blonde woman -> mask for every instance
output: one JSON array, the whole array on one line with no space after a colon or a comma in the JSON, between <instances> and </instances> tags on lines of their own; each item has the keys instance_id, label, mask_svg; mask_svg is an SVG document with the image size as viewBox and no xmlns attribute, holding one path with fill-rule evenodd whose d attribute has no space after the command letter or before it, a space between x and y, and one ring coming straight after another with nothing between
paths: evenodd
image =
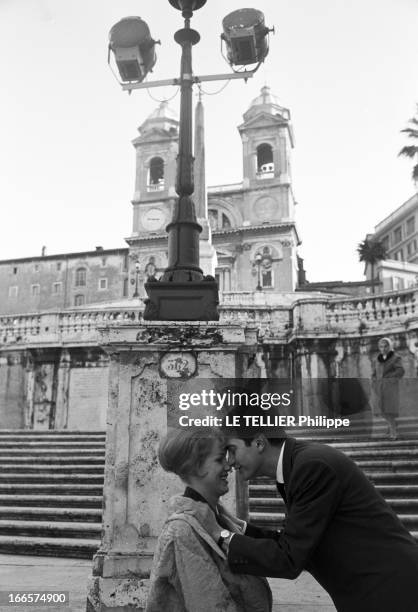
<instances>
[{"instance_id":1,"label":"blonde woman","mask_svg":"<svg viewBox=\"0 0 418 612\"><path fill-rule=\"evenodd\" d=\"M397 438L397 434L396 417L399 416L399 381L403 376L405 371L402 364L402 358L394 351L392 339L385 337L379 340L378 345L379 353L374 362L372 377L374 381L374 387L377 399L378 407L383 417L388 422L388 431L389 437L393 440Z\"/></svg>"},{"instance_id":2,"label":"blonde woman","mask_svg":"<svg viewBox=\"0 0 418 612\"><path fill-rule=\"evenodd\" d=\"M214 524L230 532L244 533L246 524L232 516L219 504L219 498L228 491L228 477L230 469L226 457L225 439L218 429L197 427L170 431L159 447L159 461L165 470L177 474L186 486L184 494L173 497L169 503L169 516L162 529L155 552L146 612L271 612L272 600L271 591L265 578L231 573L221 543L214 540L208 531L214 532Z\"/></svg>"}]
</instances>

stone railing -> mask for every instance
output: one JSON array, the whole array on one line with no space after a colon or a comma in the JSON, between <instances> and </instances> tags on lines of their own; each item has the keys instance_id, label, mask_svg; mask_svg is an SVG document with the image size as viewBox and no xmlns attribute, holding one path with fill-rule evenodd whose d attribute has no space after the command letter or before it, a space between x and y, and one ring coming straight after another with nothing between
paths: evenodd
<instances>
[{"instance_id":1,"label":"stone railing","mask_svg":"<svg viewBox=\"0 0 418 612\"><path fill-rule=\"evenodd\" d=\"M327 334L364 334L396 331L411 325L418 325L418 287L398 292L354 298L337 298L319 294L246 292L228 292L221 295L220 323L238 323L257 328L260 340L281 342L294 335ZM100 340L99 328L120 323L137 325L141 323L143 311L142 304L96 307L21 315L0 315L0 348L62 344L67 345L97 345Z\"/></svg>"},{"instance_id":2,"label":"stone railing","mask_svg":"<svg viewBox=\"0 0 418 612\"><path fill-rule=\"evenodd\" d=\"M326 327L333 329L340 329L346 332L358 331L363 333L384 328L388 329L407 325L418 320L418 288L382 294L348 299L333 299L328 301L325 308L326 318Z\"/></svg>"},{"instance_id":3,"label":"stone railing","mask_svg":"<svg viewBox=\"0 0 418 612\"><path fill-rule=\"evenodd\" d=\"M67 310L59 312L45 312L37 314L19 315L6 315L0 316L0 347L24 344L29 345L33 344L37 345L65 344L71 343L80 344L97 344L99 340L99 328L111 323L114 324L131 322L137 324L142 320L142 308L107 308Z\"/></svg>"}]
</instances>

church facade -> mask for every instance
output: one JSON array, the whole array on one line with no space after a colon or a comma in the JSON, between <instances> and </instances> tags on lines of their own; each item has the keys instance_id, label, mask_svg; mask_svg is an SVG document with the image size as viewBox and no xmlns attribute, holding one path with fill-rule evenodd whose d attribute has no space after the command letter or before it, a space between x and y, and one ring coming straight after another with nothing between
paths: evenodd
<instances>
[{"instance_id":1,"label":"church facade","mask_svg":"<svg viewBox=\"0 0 418 612\"><path fill-rule=\"evenodd\" d=\"M238 128L242 143L243 180L238 184L205 188L203 125L196 125L196 134L200 133L200 142L195 140L195 203L199 221L203 225L201 255L211 243L216 251L215 264L204 272L215 274L221 293L241 291L285 292L294 291L297 286L297 248L300 243L295 220L295 206L291 178L291 153L294 143L289 110L281 106L268 87L263 87L259 95L251 103ZM165 229L170 220L175 199L176 161L178 150L179 122L173 112L164 101L139 127L139 135L133 140L136 156L135 192L132 201L133 212L132 233L127 239L128 248L104 249L97 247L93 251L46 255L43 249L42 256L0 261L0 314L17 314L82 307L89 304L115 301L132 297L145 297L144 284L148 276L160 276L167 265L167 235Z\"/></svg>"}]
</instances>

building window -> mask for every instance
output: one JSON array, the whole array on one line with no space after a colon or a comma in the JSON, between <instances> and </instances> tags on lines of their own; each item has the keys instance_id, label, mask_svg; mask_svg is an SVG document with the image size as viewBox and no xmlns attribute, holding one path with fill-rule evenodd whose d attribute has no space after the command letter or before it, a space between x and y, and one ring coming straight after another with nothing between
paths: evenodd
<instances>
[{"instance_id":1,"label":"building window","mask_svg":"<svg viewBox=\"0 0 418 612\"><path fill-rule=\"evenodd\" d=\"M386 250L386 252L389 248L389 235L387 235L382 238L381 242L383 246Z\"/></svg>"},{"instance_id":2,"label":"building window","mask_svg":"<svg viewBox=\"0 0 418 612\"><path fill-rule=\"evenodd\" d=\"M75 286L85 286L86 284L86 269L84 268L78 268L76 271L75 282Z\"/></svg>"},{"instance_id":3,"label":"building window","mask_svg":"<svg viewBox=\"0 0 418 612\"><path fill-rule=\"evenodd\" d=\"M13 267L13 274L16 275L18 270L18 269L17 267Z\"/></svg>"},{"instance_id":4,"label":"building window","mask_svg":"<svg viewBox=\"0 0 418 612\"><path fill-rule=\"evenodd\" d=\"M402 234L401 227L397 227L393 232L394 242L396 244L400 242L402 238Z\"/></svg>"},{"instance_id":5,"label":"building window","mask_svg":"<svg viewBox=\"0 0 418 612\"><path fill-rule=\"evenodd\" d=\"M39 271L39 264L35 264L34 267L34 271L37 272Z\"/></svg>"},{"instance_id":6,"label":"building window","mask_svg":"<svg viewBox=\"0 0 418 612\"><path fill-rule=\"evenodd\" d=\"M128 253L125 253L123 257L123 271L128 271L129 260L129 256Z\"/></svg>"},{"instance_id":7,"label":"building window","mask_svg":"<svg viewBox=\"0 0 418 612\"><path fill-rule=\"evenodd\" d=\"M128 297L129 282L128 278L124 278L123 281L123 297Z\"/></svg>"},{"instance_id":8,"label":"building window","mask_svg":"<svg viewBox=\"0 0 418 612\"><path fill-rule=\"evenodd\" d=\"M62 265L62 263L61 262L57 262L56 265L56 267L57 271L61 271Z\"/></svg>"},{"instance_id":9,"label":"building window","mask_svg":"<svg viewBox=\"0 0 418 612\"><path fill-rule=\"evenodd\" d=\"M164 189L164 160L160 157L153 157L150 161L148 177L147 186L147 191L159 191Z\"/></svg>"},{"instance_id":10,"label":"building window","mask_svg":"<svg viewBox=\"0 0 418 612\"><path fill-rule=\"evenodd\" d=\"M31 296L34 297L39 296L40 292L40 285L38 284L32 284L31 287Z\"/></svg>"},{"instance_id":11,"label":"building window","mask_svg":"<svg viewBox=\"0 0 418 612\"><path fill-rule=\"evenodd\" d=\"M107 261L106 257L103 257L101 261L101 266L104 267L106 266L106 261Z\"/></svg>"},{"instance_id":12,"label":"building window","mask_svg":"<svg viewBox=\"0 0 418 612\"><path fill-rule=\"evenodd\" d=\"M228 229L232 227L231 219L223 212L216 209L208 209L209 223L212 230Z\"/></svg>"},{"instance_id":13,"label":"building window","mask_svg":"<svg viewBox=\"0 0 418 612\"><path fill-rule=\"evenodd\" d=\"M412 234L415 230L415 217L410 217L406 222L406 234L407 236Z\"/></svg>"},{"instance_id":14,"label":"building window","mask_svg":"<svg viewBox=\"0 0 418 612\"><path fill-rule=\"evenodd\" d=\"M79 294L75 296L74 301L74 305L77 306L81 306L85 304L85 296L81 294Z\"/></svg>"},{"instance_id":15,"label":"building window","mask_svg":"<svg viewBox=\"0 0 418 612\"><path fill-rule=\"evenodd\" d=\"M61 294L62 290L62 283L60 282L57 282L53 283L53 288L52 286L53 293L54 295Z\"/></svg>"},{"instance_id":16,"label":"building window","mask_svg":"<svg viewBox=\"0 0 418 612\"><path fill-rule=\"evenodd\" d=\"M412 243L408 243L407 246L407 255L410 256L412 252L412 245L413 247Z\"/></svg>"},{"instance_id":17,"label":"building window","mask_svg":"<svg viewBox=\"0 0 418 612\"><path fill-rule=\"evenodd\" d=\"M257 178L262 178L262 179L274 177L274 170L273 151L271 145L267 144L262 144L257 147Z\"/></svg>"},{"instance_id":18,"label":"building window","mask_svg":"<svg viewBox=\"0 0 418 612\"><path fill-rule=\"evenodd\" d=\"M400 261L403 261L404 258L403 249L400 249L399 252L399 257Z\"/></svg>"},{"instance_id":19,"label":"building window","mask_svg":"<svg viewBox=\"0 0 418 612\"><path fill-rule=\"evenodd\" d=\"M99 281L99 290L106 290L108 287L108 279L106 278L100 278Z\"/></svg>"},{"instance_id":20,"label":"building window","mask_svg":"<svg viewBox=\"0 0 418 612\"><path fill-rule=\"evenodd\" d=\"M269 288L273 287L273 279L272 270L270 269L266 269L261 271L261 284L263 288Z\"/></svg>"},{"instance_id":21,"label":"building window","mask_svg":"<svg viewBox=\"0 0 418 612\"><path fill-rule=\"evenodd\" d=\"M18 286L10 286L9 289L8 296L12 298L16 298L18 295Z\"/></svg>"}]
</instances>

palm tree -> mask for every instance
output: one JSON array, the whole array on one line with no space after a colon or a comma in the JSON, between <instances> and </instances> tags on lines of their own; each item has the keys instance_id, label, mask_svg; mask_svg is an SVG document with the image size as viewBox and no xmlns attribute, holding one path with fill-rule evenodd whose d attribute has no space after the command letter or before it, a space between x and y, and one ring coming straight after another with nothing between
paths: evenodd
<instances>
[{"instance_id":1,"label":"palm tree","mask_svg":"<svg viewBox=\"0 0 418 612\"><path fill-rule=\"evenodd\" d=\"M372 293L375 294L374 287L375 287L374 280L374 267L376 263L387 258L387 253L386 248L383 243L368 237L366 237L365 240L358 245L357 251L359 255L359 259L362 263L362 261L371 266Z\"/></svg>"},{"instance_id":2,"label":"palm tree","mask_svg":"<svg viewBox=\"0 0 418 612\"><path fill-rule=\"evenodd\" d=\"M398 155L407 157L411 159L418 159L418 103L417 106L417 111L415 116L410 119L408 127L404 128L401 132L407 134L407 137L411 139L415 143L410 145L404 146L401 150ZM412 177L414 182L418 182L418 162L413 167L412 173Z\"/></svg>"}]
</instances>

